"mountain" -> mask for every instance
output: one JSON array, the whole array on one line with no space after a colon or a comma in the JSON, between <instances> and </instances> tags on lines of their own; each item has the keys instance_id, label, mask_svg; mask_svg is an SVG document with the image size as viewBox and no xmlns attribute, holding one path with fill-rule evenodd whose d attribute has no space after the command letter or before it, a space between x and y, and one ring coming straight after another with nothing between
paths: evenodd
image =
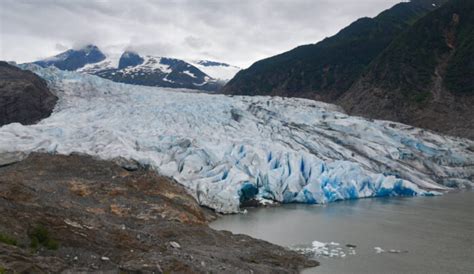
<instances>
[{"instance_id":1,"label":"mountain","mask_svg":"<svg viewBox=\"0 0 474 274\"><path fill-rule=\"evenodd\" d=\"M274 95L311 98L327 101L333 101L350 88L364 70L392 41L396 37L425 14L436 8L446 0L412 0L411 2L401 3L383 12L374 18L361 18L339 32L335 35L316 44L304 45L287 52L257 62L247 69L241 71L224 87L223 92L228 94L249 95Z\"/></svg>"},{"instance_id":2,"label":"mountain","mask_svg":"<svg viewBox=\"0 0 474 274\"><path fill-rule=\"evenodd\" d=\"M77 50L71 49L64 52L53 57L48 58L40 61L34 62L38 65L45 67L53 65L60 69L65 70L76 70L88 64L92 63L96 63L102 61L107 57L99 50L99 48L93 45L88 45L83 48Z\"/></svg>"},{"instance_id":3,"label":"mountain","mask_svg":"<svg viewBox=\"0 0 474 274\"><path fill-rule=\"evenodd\" d=\"M362 115L374 118L398 121L454 135L474 138L474 1L468 0L452 0L446 4L418 21L405 33L393 41L387 49L375 59L368 69L353 87L340 98L339 103L351 114Z\"/></svg>"},{"instance_id":4,"label":"mountain","mask_svg":"<svg viewBox=\"0 0 474 274\"><path fill-rule=\"evenodd\" d=\"M35 74L30 71L21 69L0 60L0 127L4 125L12 123L31 124L35 123L44 118L50 116L56 104L58 98L49 90L46 82Z\"/></svg>"},{"instance_id":5,"label":"mountain","mask_svg":"<svg viewBox=\"0 0 474 274\"><path fill-rule=\"evenodd\" d=\"M452 135L474 139L474 46L474 1L465 0L433 1L413 0L407 3L401 3L383 12L373 19L365 18L358 20L334 36L314 45L301 46L291 51L257 62L248 69L240 72L223 88L223 93L232 94L259 95L263 94L293 97L304 97L339 104L350 114L372 118L396 121Z\"/></svg>"},{"instance_id":6,"label":"mountain","mask_svg":"<svg viewBox=\"0 0 474 274\"><path fill-rule=\"evenodd\" d=\"M148 86L154 86L174 88L179 88L196 89L208 91L216 91L221 88L222 83L203 72L188 62L178 59L162 57L146 56L141 56L136 53L127 51L122 54L118 60L111 58L107 58L100 62L88 64L77 71L99 76L117 82Z\"/></svg>"},{"instance_id":7,"label":"mountain","mask_svg":"<svg viewBox=\"0 0 474 274\"><path fill-rule=\"evenodd\" d=\"M83 48L75 50L71 49L64 52L53 57L38 61L34 63L43 67L54 66L62 70L77 71L96 75L117 82L149 86L195 89L209 91L218 91L228 79L232 78L239 69L236 67L222 63L210 61L186 61L173 58L150 56L140 56L137 52L126 51L119 56L107 55L101 52L99 48L93 45L88 45Z\"/></svg>"}]
</instances>

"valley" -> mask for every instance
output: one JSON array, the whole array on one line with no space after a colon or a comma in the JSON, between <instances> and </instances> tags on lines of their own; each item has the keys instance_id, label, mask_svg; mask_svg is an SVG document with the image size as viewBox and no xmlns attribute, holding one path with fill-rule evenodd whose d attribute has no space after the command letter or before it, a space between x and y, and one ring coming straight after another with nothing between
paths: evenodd
<instances>
[{"instance_id":1,"label":"valley","mask_svg":"<svg viewBox=\"0 0 474 274\"><path fill-rule=\"evenodd\" d=\"M47 1L2 0L0 4L0 90L0 273L442 273L473 273L474 134L474 1L469 0L285 1Z\"/></svg>"}]
</instances>

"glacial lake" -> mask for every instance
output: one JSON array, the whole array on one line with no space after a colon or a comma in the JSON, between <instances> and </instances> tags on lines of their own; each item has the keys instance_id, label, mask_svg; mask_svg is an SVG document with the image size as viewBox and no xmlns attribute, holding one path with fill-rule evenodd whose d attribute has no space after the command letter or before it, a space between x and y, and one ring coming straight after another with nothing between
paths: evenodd
<instances>
[{"instance_id":1,"label":"glacial lake","mask_svg":"<svg viewBox=\"0 0 474 274\"><path fill-rule=\"evenodd\" d=\"M318 267L306 270L302 273L474 273L474 191L461 191L433 197L397 198L381 198L346 201L323 205L287 205L269 208L248 209L248 214L224 216L211 224L213 228L251 236L284 246L307 251L322 264Z\"/></svg>"}]
</instances>

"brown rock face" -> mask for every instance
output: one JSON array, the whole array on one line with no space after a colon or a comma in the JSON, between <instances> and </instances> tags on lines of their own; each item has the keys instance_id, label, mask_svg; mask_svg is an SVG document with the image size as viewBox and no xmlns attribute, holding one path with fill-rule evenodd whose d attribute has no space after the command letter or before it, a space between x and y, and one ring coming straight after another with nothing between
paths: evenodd
<instances>
[{"instance_id":1,"label":"brown rock face","mask_svg":"<svg viewBox=\"0 0 474 274\"><path fill-rule=\"evenodd\" d=\"M11 123L17 122L25 125L35 123L42 119L48 117L51 113L57 101L57 97L51 93L47 86L46 82L35 74L29 71L22 70L5 62L0 61L0 126Z\"/></svg>"},{"instance_id":2,"label":"brown rock face","mask_svg":"<svg viewBox=\"0 0 474 274\"><path fill-rule=\"evenodd\" d=\"M154 172L139 168L134 171L129 171L116 164L83 156L56 156L41 154L32 154L25 160L0 167L0 270L16 272L41 273L105 271L109 273L160 273L164 272L197 273L209 272L214 273L297 273L302 267L315 266L317 263L286 249L243 235L234 235L230 232L213 230L206 225L209 219L216 218L214 214L201 208L182 186L167 178L161 177Z\"/></svg>"}]
</instances>

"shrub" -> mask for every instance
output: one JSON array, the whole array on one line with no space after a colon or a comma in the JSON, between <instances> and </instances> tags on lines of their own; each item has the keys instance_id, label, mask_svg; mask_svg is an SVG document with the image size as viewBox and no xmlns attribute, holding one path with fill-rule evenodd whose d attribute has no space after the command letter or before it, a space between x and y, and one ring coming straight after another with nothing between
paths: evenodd
<instances>
[{"instance_id":1,"label":"shrub","mask_svg":"<svg viewBox=\"0 0 474 274\"><path fill-rule=\"evenodd\" d=\"M0 234L0 242L10 245L17 245L17 240L12 237L8 235L1 233Z\"/></svg>"},{"instance_id":2,"label":"shrub","mask_svg":"<svg viewBox=\"0 0 474 274\"><path fill-rule=\"evenodd\" d=\"M49 232L44 226L40 225L37 225L28 235L31 241L30 246L30 247L34 249L37 249L40 245L48 249L53 250L57 250L59 246L58 242L51 238L49 234Z\"/></svg>"}]
</instances>

